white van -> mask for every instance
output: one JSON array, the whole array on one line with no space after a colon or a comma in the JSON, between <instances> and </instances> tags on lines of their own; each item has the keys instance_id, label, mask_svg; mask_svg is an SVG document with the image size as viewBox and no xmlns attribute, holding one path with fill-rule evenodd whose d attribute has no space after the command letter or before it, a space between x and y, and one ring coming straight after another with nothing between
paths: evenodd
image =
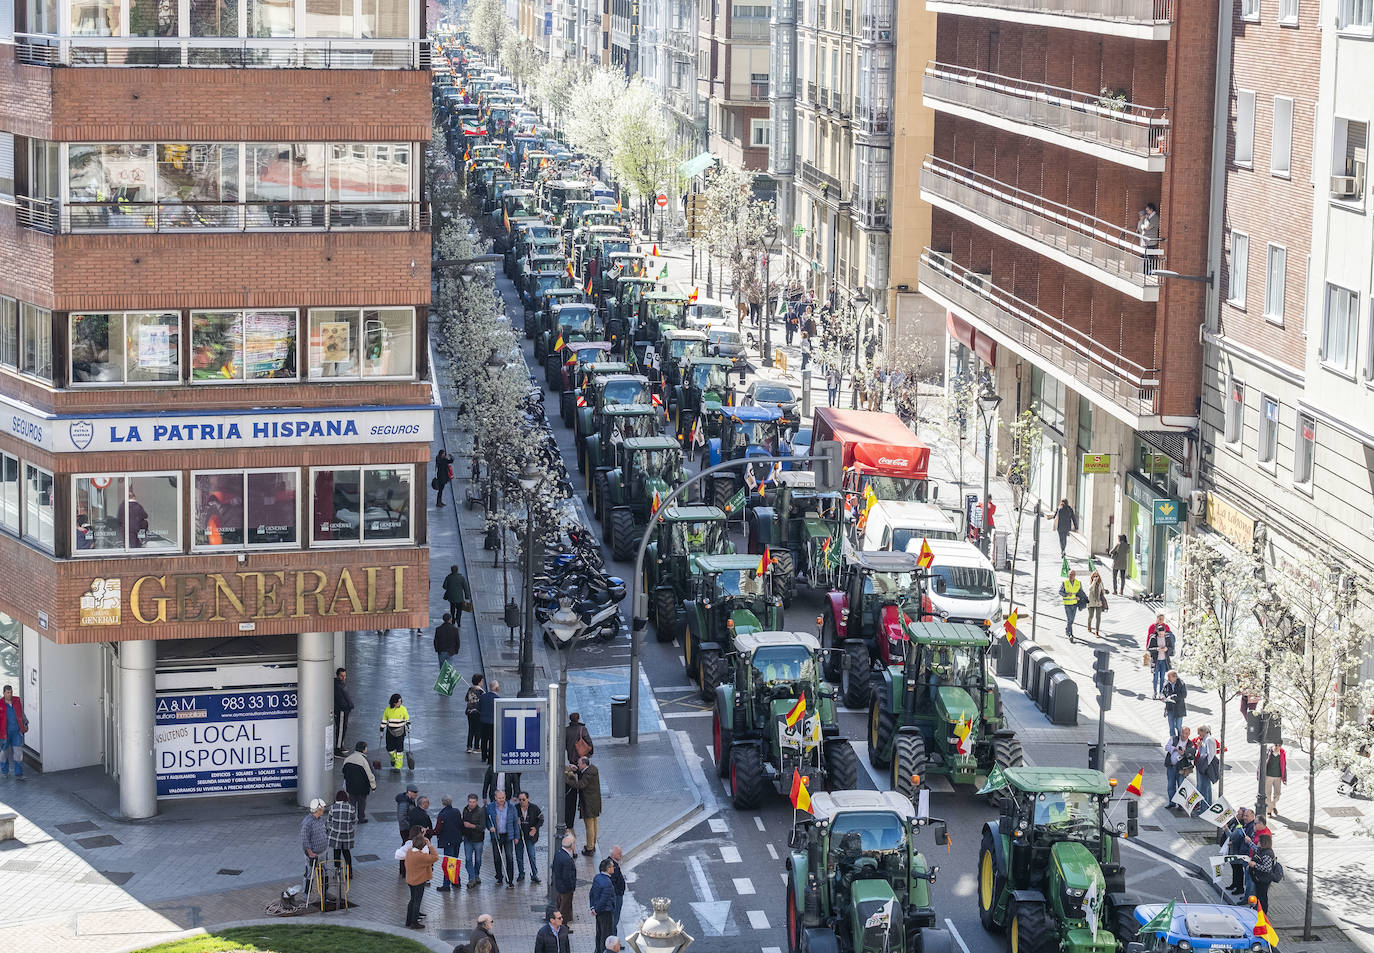
<instances>
[{"instance_id":1,"label":"white van","mask_svg":"<svg viewBox=\"0 0 1374 953\"><path fill-rule=\"evenodd\" d=\"M999 631L1002 615L999 589L993 565L973 543L960 540L930 540L930 546L934 556L927 592L937 621L965 622L980 625L986 620L991 621L994 632ZM908 552L919 553L921 543L919 539L908 545Z\"/></svg>"},{"instance_id":2,"label":"white van","mask_svg":"<svg viewBox=\"0 0 1374 953\"><path fill-rule=\"evenodd\" d=\"M962 535L956 523L943 509L932 503L879 500L870 508L858 546L861 551L885 550L919 552L921 540L928 539L933 543L938 540L960 540Z\"/></svg>"},{"instance_id":3,"label":"white van","mask_svg":"<svg viewBox=\"0 0 1374 953\"><path fill-rule=\"evenodd\" d=\"M699 297L697 301L688 304L685 311L685 317L689 323L694 319L704 319L711 322L718 322L726 320L726 313L725 306L720 300Z\"/></svg>"}]
</instances>

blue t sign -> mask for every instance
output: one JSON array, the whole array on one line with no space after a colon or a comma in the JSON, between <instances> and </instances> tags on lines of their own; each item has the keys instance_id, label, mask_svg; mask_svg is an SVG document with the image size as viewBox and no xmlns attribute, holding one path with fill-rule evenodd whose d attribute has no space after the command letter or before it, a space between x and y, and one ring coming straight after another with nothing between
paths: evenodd
<instances>
[{"instance_id":1,"label":"blue t sign","mask_svg":"<svg viewBox=\"0 0 1374 953\"><path fill-rule=\"evenodd\" d=\"M517 771L543 768L545 764L546 701L542 699L498 699L494 706L495 756L495 771L512 770Z\"/></svg>"}]
</instances>

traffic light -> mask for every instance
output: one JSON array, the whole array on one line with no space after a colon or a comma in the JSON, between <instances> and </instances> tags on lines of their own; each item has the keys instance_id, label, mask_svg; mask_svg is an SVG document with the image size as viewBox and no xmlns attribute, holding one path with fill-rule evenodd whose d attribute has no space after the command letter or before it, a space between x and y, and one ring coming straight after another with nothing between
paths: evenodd
<instances>
[{"instance_id":1,"label":"traffic light","mask_svg":"<svg viewBox=\"0 0 1374 953\"><path fill-rule=\"evenodd\" d=\"M1110 667L1110 648L1099 647L1094 649L1093 680L1098 689L1099 709L1104 712L1111 710L1114 685L1114 673Z\"/></svg>"},{"instance_id":2,"label":"traffic light","mask_svg":"<svg viewBox=\"0 0 1374 953\"><path fill-rule=\"evenodd\" d=\"M1280 715L1276 712L1259 712L1247 717L1247 742L1257 744L1282 744L1282 728Z\"/></svg>"},{"instance_id":3,"label":"traffic light","mask_svg":"<svg viewBox=\"0 0 1374 953\"><path fill-rule=\"evenodd\" d=\"M817 441L812 448L813 468L816 474L816 489L821 492L839 492L843 480L842 445L837 441Z\"/></svg>"}]
</instances>

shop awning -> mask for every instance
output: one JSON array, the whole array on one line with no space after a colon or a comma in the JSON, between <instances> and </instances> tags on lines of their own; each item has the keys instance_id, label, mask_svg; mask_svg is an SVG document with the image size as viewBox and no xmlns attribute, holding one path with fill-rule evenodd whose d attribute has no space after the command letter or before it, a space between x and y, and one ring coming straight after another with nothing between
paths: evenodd
<instances>
[{"instance_id":1,"label":"shop awning","mask_svg":"<svg viewBox=\"0 0 1374 953\"><path fill-rule=\"evenodd\" d=\"M975 353L984 364L990 367L995 366L996 343L989 335L979 332L970 324L957 316L952 312L947 312L947 329L951 337Z\"/></svg>"},{"instance_id":2,"label":"shop awning","mask_svg":"<svg viewBox=\"0 0 1374 953\"><path fill-rule=\"evenodd\" d=\"M715 163L716 157L707 150L682 163L679 168L684 177L691 178L700 174Z\"/></svg>"}]
</instances>

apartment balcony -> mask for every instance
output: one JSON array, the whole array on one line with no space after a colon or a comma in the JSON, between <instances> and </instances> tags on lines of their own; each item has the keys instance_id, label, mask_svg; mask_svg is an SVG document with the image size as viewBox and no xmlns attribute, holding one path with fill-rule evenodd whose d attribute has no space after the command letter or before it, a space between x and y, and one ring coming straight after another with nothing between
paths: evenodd
<instances>
[{"instance_id":1,"label":"apartment balcony","mask_svg":"<svg viewBox=\"0 0 1374 953\"><path fill-rule=\"evenodd\" d=\"M427 40L369 38L267 38L63 36L47 34L15 33L15 58L25 65L46 66L155 68L202 67L269 69L400 69L429 70L431 49Z\"/></svg>"},{"instance_id":2,"label":"apartment balcony","mask_svg":"<svg viewBox=\"0 0 1374 953\"><path fill-rule=\"evenodd\" d=\"M1111 350L1088 334L1018 298L992 283L990 276L972 271L953 262L947 254L926 249L921 257L918 274L920 291L942 306L968 320L1000 343L1076 390L1091 389L1119 419L1138 429L1148 429L1141 422L1155 415L1155 401L1159 383L1159 369L1145 367Z\"/></svg>"},{"instance_id":3,"label":"apartment balcony","mask_svg":"<svg viewBox=\"0 0 1374 953\"><path fill-rule=\"evenodd\" d=\"M1136 299L1150 302L1159 300L1159 278L1152 273L1164 267L1165 259L1155 248L1148 251L1135 234L1124 227L1014 187L942 159L926 156L920 178L923 199L1021 246L1026 247Z\"/></svg>"},{"instance_id":4,"label":"apartment balcony","mask_svg":"<svg viewBox=\"0 0 1374 953\"><path fill-rule=\"evenodd\" d=\"M926 9L931 12L1015 22L1060 29L1068 29L1134 39L1163 41L1169 39L1175 0L927 0Z\"/></svg>"},{"instance_id":5,"label":"apartment balcony","mask_svg":"<svg viewBox=\"0 0 1374 953\"><path fill-rule=\"evenodd\" d=\"M923 103L932 108L1144 171L1163 172L1168 151L1169 125L1167 110L1105 100L1098 96L950 64L932 63L926 66L923 84Z\"/></svg>"},{"instance_id":6,"label":"apartment balcony","mask_svg":"<svg viewBox=\"0 0 1374 953\"><path fill-rule=\"evenodd\" d=\"M837 205L844 201L843 186L839 179L821 171L809 162L803 161L799 163L801 181L803 185L820 196L823 201L833 205Z\"/></svg>"}]
</instances>

